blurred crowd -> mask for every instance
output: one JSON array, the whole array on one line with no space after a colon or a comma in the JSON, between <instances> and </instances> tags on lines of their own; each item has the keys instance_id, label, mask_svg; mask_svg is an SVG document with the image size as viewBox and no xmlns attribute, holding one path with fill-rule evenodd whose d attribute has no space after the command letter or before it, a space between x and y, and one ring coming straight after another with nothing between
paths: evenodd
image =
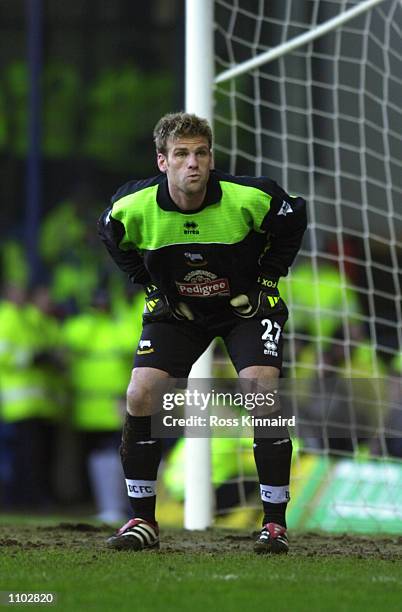
<instances>
[{"instance_id":1,"label":"blurred crowd","mask_svg":"<svg viewBox=\"0 0 402 612\"><path fill-rule=\"evenodd\" d=\"M144 297L141 288L127 286L123 277L107 260L97 239L94 218L82 216L84 192L71 200L63 202L48 213L41 226L39 246L43 270L37 282L29 282L29 273L22 246L17 240L7 240L2 247L2 291L0 305L0 510L33 509L49 511L90 502L98 519L111 523L126 518L128 510L119 455L120 432L125 410L125 392L140 331ZM339 434L319 435L314 427L299 440L300 448L310 452L357 453L365 443L370 454L402 457L401 429L401 407L396 392L402 372L402 351L384 360L369 340L367 317L352 275L340 271L335 256L312 262L301 259L289 278L281 280L281 293L291 307L288 335L292 337L285 360L285 376L301 379L298 415L307 422L319 420L323 407L319 400L313 400L311 390L323 379L356 379L385 381L379 393L381 423L379 428L378 411L371 411L373 389L365 383L352 415L341 402L332 404L330 418L339 425ZM224 484L240 475L253 476L254 468L249 439L215 438L213 442L213 475L218 507L224 508L239 503L238 488L229 488ZM164 487L177 500L183 499L183 440L170 445L164 467ZM235 374L218 340L215 347L213 377L232 378ZM364 427L379 434L365 437ZM242 459L239 468L239 448Z\"/></svg>"},{"instance_id":2,"label":"blurred crowd","mask_svg":"<svg viewBox=\"0 0 402 612\"><path fill-rule=\"evenodd\" d=\"M88 490L95 502L99 518L103 520L119 520L126 515L126 498L118 452L121 424L125 409L125 391L132 366L133 352L140 334L143 293L127 285L118 270L111 270L96 235L96 215L88 211L86 190L81 188L71 200L64 201L47 215L42 224L39 239L41 267L35 281L31 281L22 243L17 240L7 240L2 247L2 286L0 312L0 509L50 509L59 504L70 506L88 501Z\"/></svg>"}]
</instances>

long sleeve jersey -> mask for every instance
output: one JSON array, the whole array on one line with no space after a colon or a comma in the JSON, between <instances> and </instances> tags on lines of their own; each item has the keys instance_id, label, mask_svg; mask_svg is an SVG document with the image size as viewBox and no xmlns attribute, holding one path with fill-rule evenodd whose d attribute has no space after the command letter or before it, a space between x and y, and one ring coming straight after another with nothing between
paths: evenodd
<instances>
[{"instance_id":1,"label":"long sleeve jersey","mask_svg":"<svg viewBox=\"0 0 402 612\"><path fill-rule=\"evenodd\" d=\"M166 175L162 174L149 179L128 182L113 196L111 206L104 211L99 221L99 234L110 254L120 269L127 273L132 282L145 284L153 281L173 302L186 301L196 310L214 310L227 303L233 297L248 290L261 274L274 280L286 275L299 249L307 224L305 199L288 194L273 181L265 177L234 176L214 170L210 173L203 205L195 211L182 211L170 198Z\"/></svg>"}]
</instances>

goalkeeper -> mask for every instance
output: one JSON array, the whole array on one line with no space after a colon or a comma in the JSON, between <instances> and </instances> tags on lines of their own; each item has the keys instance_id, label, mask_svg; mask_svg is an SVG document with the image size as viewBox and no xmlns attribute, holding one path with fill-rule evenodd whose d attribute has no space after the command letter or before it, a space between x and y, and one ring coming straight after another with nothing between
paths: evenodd
<instances>
[{"instance_id":1,"label":"goalkeeper","mask_svg":"<svg viewBox=\"0 0 402 612\"><path fill-rule=\"evenodd\" d=\"M283 329L288 316L286 305L279 296L278 279L286 275L299 249L306 226L306 206L303 198L290 196L273 181L265 177L233 176L213 169L211 128L206 120L187 113L173 113L161 118L153 130L159 174L153 178L131 181L119 189L99 221L99 233L112 258L134 283L143 284L146 294L142 335L135 355L134 366L127 392L127 410L120 451L133 518L107 541L110 548L139 550L159 547L159 532L155 514L157 472L161 456L161 441L151 435L151 390L170 378L187 378L193 364L217 335L222 338L240 378L271 382L279 377L282 363ZM292 444L286 427L279 430L276 439L263 431L254 431L254 456L259 479L263 511L262 531L254 546L256 552L280 553L288 551L285 511L289 498L289 484Z\"/></svg>"}]
</instances>

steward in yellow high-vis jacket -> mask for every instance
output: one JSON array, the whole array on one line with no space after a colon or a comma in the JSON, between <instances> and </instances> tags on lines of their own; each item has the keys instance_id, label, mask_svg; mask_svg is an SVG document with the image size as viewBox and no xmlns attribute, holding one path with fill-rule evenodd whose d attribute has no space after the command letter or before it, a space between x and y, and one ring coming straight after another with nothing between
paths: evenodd
<instances>
[{"instance_id":1,"label":"steward in yellow high-vis jacket","mask_svg":"<svg viewBox=\"0 0 402 612\"><path fill-rule=\"evenodd\" d=\"M113 522L126 516L126 498L123 486L123 475L118 454L122 421L125 405L124 399L128 373L132 359L132 344L133 332L136 327L136 313L132 308L130 318L124 308L118 317L113 317L110 307L109 297L104 291L98 291L94 296L91 308L66 320L63 326L63 335L68 354L69 379L72 390L72 424L80 434L88 470L88 474L97 509L97 514L100 519ZM139 335L141 329L137 326Z\"/></svg>"},{"instance_id":2,"label":"steward in yellow high-vis jacket","mask_svg":"<svg viewBox=\"0 0 402 612\"><path fill-rule=\"evenodd\" d=\"M4 292L4 299L0 305L0 421L3 432L7 432L7 438L12 444L12 450L5 456L9 466L7 481L4 485L6 493L5 503L11 505L41 505L50 501L51 495L50 475L52 462L51 455L55 422L63 415L63 392L61 372L59 328L57 321L47 310L47 288L36 287L32 292L32 301L28 303L24 290L10 285Z\"/></svg>"}]
</instances>

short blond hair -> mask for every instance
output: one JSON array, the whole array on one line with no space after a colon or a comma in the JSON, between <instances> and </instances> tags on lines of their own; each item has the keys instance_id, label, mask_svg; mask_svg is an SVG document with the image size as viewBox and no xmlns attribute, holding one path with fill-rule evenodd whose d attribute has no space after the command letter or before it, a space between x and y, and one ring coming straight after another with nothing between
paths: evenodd
<instances>
[{"instance_id":1,"label":"short blond hair","mask_svg":"<svg viewBox=\"0 0 402 612\"><path fill-rule=\"evenodd\" d=\"M170 113L163 116L157 123L154 129L153 135L156 149L158 153L166 154L168 141L170 139L177 139L186 136L198 136L205 137L208 142L209 148L212 149L212 130L207 120L199 117L196 115L182 112Z\"/></svg>"}]
</instances>

